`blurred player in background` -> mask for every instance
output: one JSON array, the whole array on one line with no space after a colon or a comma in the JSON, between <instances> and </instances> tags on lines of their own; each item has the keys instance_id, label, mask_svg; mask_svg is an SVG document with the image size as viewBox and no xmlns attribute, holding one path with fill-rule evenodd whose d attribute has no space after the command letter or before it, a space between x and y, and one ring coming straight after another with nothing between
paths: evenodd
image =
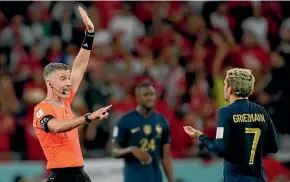
<instances>
[{"instance_id":1,"label":"blurred player in background","mask_svg":"<svg viewBox=\"0 0 290 182\"><path fill-rule=\"evenodd\" d=\"M262 106L249 101L248 98L253 92L255 79L250 70L236 68L228 71L224 83L224 95L226 100L231 104L218 110L218 115L216 139L215 140L206 136L201 132L189 126L184 127L185 132L195 139L199 139L210 151L216 153L225 159L224 164L224 182L266 182L266 178L262 162L262 156L271 153L277 153L279 145L277 135L272 120Z\"/></svg>"},{"instance_id":2,"label":"blurred player in background","mask_svg":"<svg viewBox=\"0 0 290 182\"><path fill-rule=\"evenodd\" d=\"M84 163L82 155L77 127L91 122L92 120L97 119L96 123L108 117L108 110L111 106L106 107L80 117L74 117L70 105L74 98L76 90L77 91L84 74L87 67L94 37L94 26L84 10L79 6L79 10L86 28L86 32L82 47L74 61L71 72L69 66L61 63L51 63L44 68L44 77L47 87L47 95L46 99L37 105L34 110L34 115L33 126L47 159L47 169L50 169L51 173L48 178L47 182L89 182L91 181L83 169Z\"/></svg>"},{"instance_id":3,"label":"blurred player in background","mask_svg":"<svg viewBox=\"0 0 290 182\"><path fill-rule=\"evenodd\" d=\"M163 168L169 182L174 182L173 176L172 161L170 153L170 135L168 123L163 116L154 111L154 107L156 99L156 92L154 86L148 83L142 83L136 87L135 91L138 103L137 109L122 116L118 124L114 129L113 134L113 143L112 156L118 158L124 158L125 162L124 177L124 182L162 182L162 173L160 167L160 161L162 161Z\"/></svg>"}]
</instances>

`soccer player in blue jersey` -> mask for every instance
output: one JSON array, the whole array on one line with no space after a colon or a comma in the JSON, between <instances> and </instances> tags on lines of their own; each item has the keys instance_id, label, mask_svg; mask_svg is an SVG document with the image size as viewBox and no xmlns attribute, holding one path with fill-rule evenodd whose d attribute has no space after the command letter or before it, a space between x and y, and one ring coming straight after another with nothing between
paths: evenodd
<instances>
[{"instance_id":1,"label":"soccer player in blue jersey","mask_svg":"<svg viewBox=\"0 0 290 182\"><path fill-rule=\"evenodd\" d=\"M224 95L226 100L229 101L230 105L219 109L218 112L216 140L206 136L201 132L189 126L184 127L185 132L195 139L199 139L209 150L211 152L217 153L219 156L224 158L224 182L266 182L266 178L262 163L262 156L271 153L277 153L279 145L277 135L272 120L262 106L249 101L248 98L251 94L253 92L255 79L250 70L235 68L228 71L224 83Z\"/></svg>"},{"instance_id":2,"label":"soccer player in blue jersey","mask_svg":"<svg viewBox=\"0 0 290 182\"><path fill-rule=\"evenodd\" d=\"M156 99L156 91L152 84L148 83L142 83L136 87L135 92L138 103L136 110L129 112L121 117L121 118L113 132L113 143L112 156L118 158L124 158L125 162L124 175L124 182L162 182L162 173L160 167L160 162L161 162L166 175L169 182L174 182L170 150L170 135L168 123L164 117L158 113L154 111L154 107Z\"/></svg>"}]
</instances>

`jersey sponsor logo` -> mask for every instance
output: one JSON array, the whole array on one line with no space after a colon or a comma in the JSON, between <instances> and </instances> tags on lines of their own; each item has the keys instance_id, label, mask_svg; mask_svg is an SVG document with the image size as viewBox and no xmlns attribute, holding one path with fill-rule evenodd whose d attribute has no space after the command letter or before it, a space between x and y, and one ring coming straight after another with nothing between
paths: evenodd
<instances>
[{"instance_id":1,"label":"jersey sponsor logo","mask_svg":"<svg viewBox=\"0 0 290 182\"><path fill-rule=\"evenodd\" d=\"M42 109L38 110L38 112L36 114L36 116L38 119L44 115L44 113Z\"/></svg>"},{"instance_id":2,"label":"jersey sponsor logo","mask_svg":"<svg viewBox=\"0 0 290 182\"><path fill-rule=\"evenodd\" d=\"M144 134L149 135L152 133L152 129L151 125L145 125L144 124L143 129Z\"/></svg>"},{"instance_id":3,"label":"jersey sponsor logo","mask_svg":"<svg viewBox=\"0 0 290 182\"><path fill-rule=\"evenodd\" d=\"M140 127L135 127L137 128L134 128L130 130L132 134L138 132L140 129Z\"/></svg>"},{"instance_id":4,"label":"jersey sponsor logo","mask_svg":"<svg viewBox=\"0 0 290 182\"><path fill-rule=\"evenodd\" d=\"M224 127L217 127L216 135L216 139L222 139L224 134Z\"/></svg>"},{"instance_id":5,"label":"jersey sponsor logo","mask_svg":"<svg viewBox=\"0 0 290 182\"><path fill-rule=\"evenodd\" d=\"M118 127L114 127L113 132L113 137L117 137L118 135Z\"/></svg>"}]
</instances>

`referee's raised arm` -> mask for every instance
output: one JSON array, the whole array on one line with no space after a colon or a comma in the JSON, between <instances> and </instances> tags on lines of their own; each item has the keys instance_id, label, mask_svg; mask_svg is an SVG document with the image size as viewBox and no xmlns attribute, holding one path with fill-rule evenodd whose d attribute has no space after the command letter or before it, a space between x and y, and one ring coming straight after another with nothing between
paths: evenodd
<instances>
[{"instance_id":1,"label":"referee's raised arm","mask_svg":"<svg viewBox=\"0 0 290 182\"><path fill-rule=\"evenodd\" d=\"M84 8L78 7L79 11L86 28L85 35L85 37L81 46L81 48L73 63L71 75L72 83L72 89L76 92L82 80L84 74L87 68L87 67L89 60L90 53L93 45L94 35L94 26L87 14L83 9Z\"/></svg>"}]
</instances>

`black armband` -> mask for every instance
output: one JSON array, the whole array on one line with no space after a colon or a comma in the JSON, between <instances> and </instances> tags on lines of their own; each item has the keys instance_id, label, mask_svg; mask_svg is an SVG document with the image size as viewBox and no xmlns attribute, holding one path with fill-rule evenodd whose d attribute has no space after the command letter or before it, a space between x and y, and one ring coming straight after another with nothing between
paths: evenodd
<instances>
[{"instance_id":1,"label":"black armband","mask_svg":"<svg viewBox=\"0 0 290 182\"><path fill-rule=\"evenodd\" d=\"M51 119L55 118L51 115L47 115L45 116L40 120L40 124L41 128L42 129L46 132L50 132L48 127L48 123Z\"/></svg>"},{"instance_id":2,"label":"black armband","mask_svg":"<svg viewBox=\"0 0 290 182\"><path fill-rule=\"evenodd\" d=\"M93 45L94 35L95 35L94 31L93 33L91 33L87 31L85 31L85 36L81 47L84 49L89 50L91 50Z\"/></svg>"}]
</instances>

